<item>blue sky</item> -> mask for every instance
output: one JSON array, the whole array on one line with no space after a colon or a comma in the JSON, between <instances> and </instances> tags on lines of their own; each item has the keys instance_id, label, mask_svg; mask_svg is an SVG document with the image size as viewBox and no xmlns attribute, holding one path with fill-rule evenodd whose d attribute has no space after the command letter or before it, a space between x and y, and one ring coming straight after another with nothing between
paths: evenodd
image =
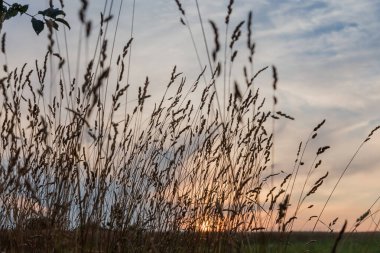
<instances>
[{"instance_id":1,"label":"blue sky","mask_svg":"<svg viewBox=\"0 0 380 253\"><path fill-rule=\"evenodd\" d=\"M318 145L330 145L332 148L325 157L324 171L329 170L332 176L327 180L326 193L321 192L322 198L327 194L359 144L375 126L380 124L380 2L376 0L327 0L323 1L287 0L236 0L231 19L232 26L246 19L249 10L253 10L253 36L256 43L255 68L259 68L268 65L276 65L279 75L279 109L295 117L297 121L278 126L276 158L279 167L291 168L299 142L305 140L312 129L323 119L328 120L314 148L318 149ZM152 92L159 94L161 90L160 85L167 81L172 68L175 64L192 81L199 72L199 68L187 29L179 23L180 14L174 1L162 0L137 0L136 7L134 36L135 42L132 55L131 82L140 85L148 74L152 82ZM380 137L379 133L362 151L352 165L331 203L328 215L333 217L334 213L349 209L348 218L355 218L361 215L380 194L380 188L376 178L380 178ZM46 48L46 32L37 37L32 30L28 17L22 16L6 22L2 30L7 32L7 46L8 54L18 56L7 60L11 65L16 66L28 59L30 64L34 64L34 58L41 58ZM223 24L228 1L203 0L198 2L205 21L211 19L217 23L222 33L224 29ZM124 0L116 46L116 52L120 52L121 48L129 40L132 0ZM77 48L77 11L80 1L66 1L67 19L73 28L68 33L73 59ZM194 1L183 0L183 5L193 29L197 43L202 51L201 31L196 13ZM95 26L105 1L95 0L90 3L89 17L94 20ZM265 94L270 92L271 82L271 72L266 72L257 82ZM45 1L32 1L29 13L35 13L48 5ZM211 45L214 38L207 23L206 30ZM121 0L114 0L115 11ZM113 29L109 29L109 35L113 35ZM238 61L243 61L243 56L239 56ZM311 149L310 158L315 153ZM206 58L201 59L206 64Z\"/></svg>"}]
</instances>

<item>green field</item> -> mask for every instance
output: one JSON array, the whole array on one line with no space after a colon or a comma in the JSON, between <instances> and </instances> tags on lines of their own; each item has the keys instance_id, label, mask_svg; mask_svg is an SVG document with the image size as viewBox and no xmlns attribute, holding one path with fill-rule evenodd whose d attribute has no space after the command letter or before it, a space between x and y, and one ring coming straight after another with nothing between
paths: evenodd
<instances>
[{"instance_id":1,"label":"green field","mask_svg":"<svg viewBox=\"0 0 380 253\"><path fill-rule=\"evenodd\" d=\"M269 234L268 236L267 243L255 247L255 244L244 248L243 252L263 252L274 253L278 252L295 253L303 252L318 253L327 253L331 252L336 239L338 235L337 233L328 233L320 232L322 233L296 232L291 235L288 242L286 243L281 242L281 239L275 240L271 240ZM376 253L380 252L380 233L347 233L349 234L344 234L342 239L338 245L337 252L346 253L354 253L359 252Z\"/></svg>"},{"instance_id":2,"label":"green field","mask_svg":"<svg viewBox=\"0 0 380 253\"><path fill-rule=\"evenodd\" d=\"M189 233L185 232L179 233L149 233L139 232L119 233L103 230L94 233L86 239L85 243L82 244L83 248L78 248L75 238L75 232L57 233L53 236L52 234L46 234L42 231L38 234L24 234L24 244L19 244L15 241L17 238L13 232L9 232L2 231L0 239L0 248L6 252L105 252L177 252L181 253L192 252L215 252L270 253L297 253L301 252L318 253L331 253L339 233L312 232L295 232L290 234L272 233ZM345 253L380 253L380 233L362 233L348 233L343 235L342 239L339 243L336 252ZM104 247L102 240L108 240L108 246Z\"/></svg>"}]
</instances>

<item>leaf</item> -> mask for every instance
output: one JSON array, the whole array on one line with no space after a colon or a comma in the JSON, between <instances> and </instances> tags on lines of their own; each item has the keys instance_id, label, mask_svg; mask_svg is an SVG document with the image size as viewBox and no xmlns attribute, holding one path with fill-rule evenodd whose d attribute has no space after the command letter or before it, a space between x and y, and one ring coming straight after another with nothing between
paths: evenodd
<instances>
[{"instance_id":1,"label":"leaf","mask_svg":"<svg viewBox=\"0 0 380 253\"><path fill-rule=\"evenodd\" d=\"M0 10L0 16L1 16L5 13L7 12L7 8L4 4Z\"/></svg>"},{"instance_id":2,"label":"leaf","mask_svg":"<svg viewBox=\"0 0 380 253\"><path fill-rule=\"evenodd\" d=\"M29 6L27 5L23 5L18 8L18 9L20 13L20 15L21 15L27 12Z\"/></svg>"},{"instance_id":3,"label":"leaf","mask_svg":"<svg viewBox=\"0 0 380 253\"><path fill-rule=\"evenodd\" d=\"M56 24L56 22L52 20L52 24L54 29L58 31L59 26L57 22Z\"/></svg>"},{"instance_id":4,"label":"leaf","mask_svg":"<svg viewBox=\"0 0 380 253\"><path fill-rule=\"evenodd\" d=\"M13 4L7 11L4 18L7 20L11 18L16 16L18 14L19 10L18 11L19 5L20 4Z\"/></svg>"},{"instance_id":5,"label":"leaf","mask_svg":"<svg viewBox=\"0 0 380 253\"><path fill-rule=\"evenodd\" d=\"M13 3L15 4L12 4L8 10L7 10L5 6L4 5L0 13L5 13L5 17L4 17L6 20L16 16L18 14L22 15L23 14L28 10L28 5L21 5L17 3Z\"/></svg>"},{"instance_id":6,"label":"leaf","mask_svg":"<svg viewBox=\"0 0 380 253\"><path fill-rule=\"evenodd\" d=\"M68 22L65 20L61 18L56 18L55 21L59 22L65 25L70 29L71 29L71 28Z\"/></svg>"},{"instance_id":7,"label":"leaf","mask_svg":"<svg viewBox=\"0 0 380 253\"><path fill-rule=\"evenodd\" d=\"M52 19L49 19L45 20L46 25L50 28L55 28L53 29L58 30L59 26L58 23L54 22L56 21Z\"/></svg>"},{"instance_id":8,"label":"leaf","mask_svg":"<svg viewBox=\"0 0 380 253\"><path fill-rule=\"evenodd\" d=\"M7 20L11 18L16 16L18 13L18 11L14 9L10 9L6 12L5 17L6 21Z\"/></svg>"},{"instance_id":9,"label":"leaf","mask_svg":"<svg viewBox=\"0 0 380 253\"><path fill-rule=\"evenodd\" d=\"M43 11L39 11L38 14L40 14L44 16L51 17L49 18L57 19L55 18L59 15L63 15L64 16L66 15L64 11L57 8L48 8Z\"/></svg>"},{"instance_id":10,"label":"leaf","mask_svg":"<svg viewBox=\"0 0 380 253\"><path fill-rule=\"evenodd\" d=\"M41 33L43 31L44 27L44 22L33 17L31 21L32 23L33 28L37 35Z\"/></svg>"}]
</instances>

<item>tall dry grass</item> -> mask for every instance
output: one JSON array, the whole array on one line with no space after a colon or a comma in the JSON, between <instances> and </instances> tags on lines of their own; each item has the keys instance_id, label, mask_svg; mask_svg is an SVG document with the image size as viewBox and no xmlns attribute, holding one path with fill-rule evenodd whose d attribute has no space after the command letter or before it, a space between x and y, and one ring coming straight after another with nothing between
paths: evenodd
<instances>
[{"instance_id":1,"label":"tall dry grass","mask_svg":"<svg viewBox=\"0 0 380 253\"><path fill-rule=\"evenodd\" d=\"M258 69L254 67L255 44L252 37L252 12L235 27L229 27L235 1L229 1L223 34L214 21L210 21L214 44L209 46L199 3L195 1L203 36L203 44L195 44L192 26L180 1L176 0L181 21L192 39L200 70L198 78L190 84L176 65L172 70L163 97L152 101L149 77L132 97L129 76L133 43L133 26L130 39L117 57L112 58L114 51L114 37L105 35L111 20L103 13L97 38L97 46L80 79L74 79L74 73L68 72L66 54L57 44L66 45L67 40L56 42L55 31L49 30L47 53L32 66L26 64L13 70L4 65L0 82L1 97L0 118L1 130L0 153L0 245L8 252L182 252L239 252L244 249L253 252L267 252L268 242L276 231L283 242L275 252L285 252L295 222L306 200L321 187L329 172L324 172L315 180L311 175L320 168L323 153L330 148L326 145L317 151L305 181L300 182L297 176L305 154L325 122L324 120L314 128L305 143L300 143L292 172L283 172L274 166L274 127L277 120L295 120L290 116L276 109L278 99L276 93L278 78L275 66ZM273 98L266 99L255 84L256 79L263 71L273 71ZM246 44L248 61L242 69L242 83L233 82L231 72L241 48L238 43ZM83 1L79 16L83 32L82 41L91 40L91 21L87 16L87 1ZM337 186L349 167L351 160L337 182L324 206L314 217L315 224L322 222L322 214ZM358 219L357 226L374 212L372 205L368 212ZM204 46L208 65L201 65L200 55ZM294 187L299 184L303 185L301 195L294 196ZM357 153L379 128L376 127L359 147ZM60 78L55 84L51 73L57 73ZM6 41L3 39L2 52L6 54ZM147 104L154 105L152 110L147 109ZM52 93L51 84L57 88Z\"/></svg>"}]
</instances>

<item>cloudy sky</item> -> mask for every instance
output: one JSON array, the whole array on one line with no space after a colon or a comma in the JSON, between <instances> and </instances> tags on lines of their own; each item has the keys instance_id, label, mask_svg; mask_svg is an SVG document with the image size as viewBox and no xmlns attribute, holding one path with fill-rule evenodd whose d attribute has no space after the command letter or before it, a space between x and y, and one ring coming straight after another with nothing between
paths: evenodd
<instances>
[{"instance_id":1,"label":"cloudy sky","mask_svg":"<svg viewBox=\"0 0 380 253\"><path fill-rule=\"evenodd\" d=\"M303 0L236 0L231 19L231 27L246 19L249 11L253 10L253 36L256 44L255 65L256 70L268 65L275 65L278 71L279 79L278 87L279 109L295 117L296 121L279 125L276 140L276 163L279 168L289 171L292 167L299 142L306 140L310 132L323 119L327 120L316 143L312 145L307 156L310 161L320 145L328 145L332 147L324 157L324 163L321 174L328 170L331 175L319 196L314 199L317 204L325 199L357 148L375 126L380 125L380 28L380 2L376 0ZM137 0L135 12L134 41L131 70L131 84L141 85L147 74L152 81L152 93L159 93L161 85L165 85L174 64L192 81L199 72L199 67L188 31L179 21L180 14L174 0ZM378 134L361 151L352 164L326 210L326 221L337 216L354 220L367 210L380 194L380 135ZM46 49L46 31L37 37L32 30L29 17L24 16L8 21L4 24L3 32L7 32L7 54L18 57L7 58L9 65L15 66L26 61L34 65L34 59L41 58ZM222 34L228 1L200 0L199 5L205 24L205 29L211 48L213 35L207 21L211 19L217 24ZM120 52L123 45L128 41L131 31L131 17L133 0L113 0L114 5L111 11L116 15L121 3L122 9L115 47L116 52ZM65 12L72 29L67 31L71 59L77 59L79 24L77 14L79 1L66 1ZM195 1L183 0L182 3L194 34L201 56L202 63L207 65L196 8ZM94 0L90 2L89 16L93 21L95 30L99 28L98 21L106 1L102 0ZM271 82L271 72L267 71L258 79L257 84L265 92L270 92ZM48 3L32 1L29 12L33 14L46 7ZM113 37L116 17L111 24L108 34ZM243 52L236 60L245 61ZM63 37L62 28L57 36ZM19 0L20 4L30 2ZM106 8L108 13L109 3Z\"/></svg>"}]
</instances>

